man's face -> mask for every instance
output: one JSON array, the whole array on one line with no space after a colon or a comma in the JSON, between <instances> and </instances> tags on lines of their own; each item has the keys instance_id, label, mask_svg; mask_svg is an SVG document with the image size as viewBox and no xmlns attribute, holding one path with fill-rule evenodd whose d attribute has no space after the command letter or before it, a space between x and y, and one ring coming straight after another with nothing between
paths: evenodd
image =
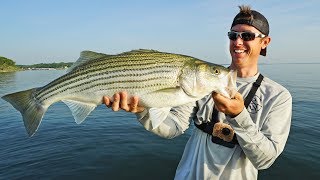
<instances>
[{"instance_id":1,"label":"man's face","mask_svg":"<svg viewBox=\"0 0 320 180\"><path fill-rule=\"evenodd\" d=\"M260 54L261 49L265 48L268 44L270 42L270 38L268 37L262 38L258 38L258 37L253 40L249 41L245 41L238 36L236 40L230 40L230 46L229 48L232 59L232 63L237 67L244 67L248 66L257 65ZM262 33L252 26L247 25L243 24L239 24L232 27L231 31L240 32L249 32L261 34Z\"/></svg>"}]
</instances>

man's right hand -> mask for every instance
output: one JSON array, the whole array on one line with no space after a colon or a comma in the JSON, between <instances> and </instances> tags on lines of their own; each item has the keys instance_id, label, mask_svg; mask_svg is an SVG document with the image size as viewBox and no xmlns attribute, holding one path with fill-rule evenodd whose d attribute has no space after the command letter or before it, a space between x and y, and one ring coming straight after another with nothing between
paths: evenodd
<instances>
[{"instance_id":1,"label":"man's right hand","mask_svg":"<svg viewBox=\"0 0 320 180\"><path fill-rule=\"evenodd\" d=\"M137 113L142 112L145 108L141 106L138 106L139 100L140 99L136 96L133 96L131 99L130 105L128 102L128 96L127 92L118 92L120 93L115 93L113 96L113 103L108 96L104 96L103 99L103 103L109 108L111 107L113 111L118 111L121 109L122 109L128 112Z\"/></svg>"}]
</instances>

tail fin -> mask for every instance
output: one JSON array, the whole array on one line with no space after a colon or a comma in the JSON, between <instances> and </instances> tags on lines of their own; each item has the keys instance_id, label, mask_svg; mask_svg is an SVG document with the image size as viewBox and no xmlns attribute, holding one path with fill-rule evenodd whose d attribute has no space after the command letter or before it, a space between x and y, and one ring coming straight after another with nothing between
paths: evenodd
<instances>
[{"instance_id":1,"label":"tail fin","mask_svg":"<svg viewBox=\"0 0 320 180\"><path fill-rule=\"evenodd\" d=\"M47 107L42 106L42 105L35 101L34 97L33 96L33 92L37 89L35 88L31 89L14 93L3 96L2 98L8 102L16 109L20 112L23 118L24 124L28 134L31 136L35 133L39 126L43 116L47 109Z\"/></svg>"}]
</instances>

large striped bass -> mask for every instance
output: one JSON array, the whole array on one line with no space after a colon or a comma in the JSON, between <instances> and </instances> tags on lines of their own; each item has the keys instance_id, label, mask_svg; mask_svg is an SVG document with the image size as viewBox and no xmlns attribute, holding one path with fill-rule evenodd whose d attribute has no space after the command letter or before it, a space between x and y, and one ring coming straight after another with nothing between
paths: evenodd
<instances>
[{"instance_id":1,"label":"large striped bass","mask_svg":"<svg viewBox=\"0 0 320 180\"><path fill-rule=\"evenodd\" d=\"M88 51L82 51L80 57L69 70L66 74L56 79L44 86L14 93L3 96L2 98L12 104L22 115L27 132L31 136L35 133L45 113L50 105L59 101L63 101L70 109L77 123L83 122L90 112L94 110L96 106L102 103L103 96L107 96L112 97L116 92L127 91L129 96L139 96L139 105L143 106L151 112L155 108L161 112L168 113L172 107L181 105L198 100L202 98L213 91L220 93L225 96L230 98L232 90L235 90L235 84L236 72L230 71L226 68L222 66L202 61L190 56L161 52L153 50L134 50L115 55L110 55ZM162 118L154 117L152 121L153 128L155 128L164 120L162 115Z\"/></svg>"}]
</instances>

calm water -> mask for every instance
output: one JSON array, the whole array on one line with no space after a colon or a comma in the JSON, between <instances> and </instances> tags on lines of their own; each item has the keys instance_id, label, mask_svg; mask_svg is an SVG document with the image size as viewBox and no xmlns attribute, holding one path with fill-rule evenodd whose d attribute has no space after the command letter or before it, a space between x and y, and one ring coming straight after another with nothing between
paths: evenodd
<instances>
[{"instance_id":1,"label":"calm water","mask_svg":"<svg viewBox=\"0 0 320 180\"><path fill-rule=\"evenodd\" d=\"M115 113L103 106L99 106L80 126L76 124L67 106L62 103L56 103L49 108L37 132L32 138L28 138L20 115L11 105L0 99L0 179L130 179L172 179L177 165L183 152L184 146L194 127L190 128L185 134L172 140L163 139L145 130L135 119L133 114L122 112ZM287 87L293 96L293 120L290 135L285 150L270 168L260 172L259 179L316 179L320 177L320 91L320 81L319 74L320 64L282 64L278 65L261 65L261 72L265 75ZM15 91L41 86L62 75L65 71L24 71L26 72L8 73L0 74L0 96Z\"/></svg>"}]
</instances>

